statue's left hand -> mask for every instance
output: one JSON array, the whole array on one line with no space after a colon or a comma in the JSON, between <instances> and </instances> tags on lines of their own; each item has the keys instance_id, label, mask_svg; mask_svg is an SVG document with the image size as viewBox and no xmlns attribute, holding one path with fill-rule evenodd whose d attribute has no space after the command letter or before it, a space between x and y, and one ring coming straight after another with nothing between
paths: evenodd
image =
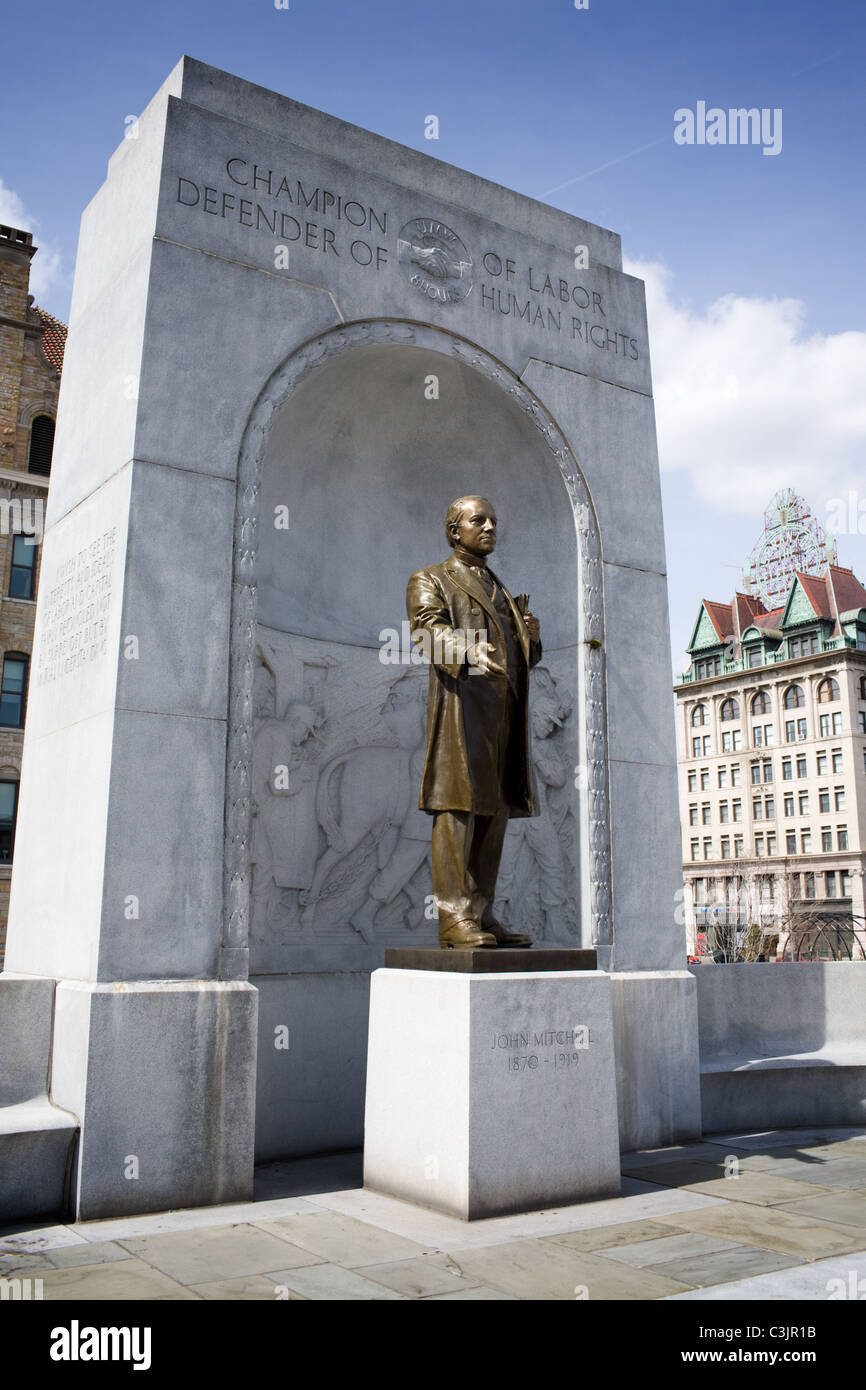
<instances>
[{"instance_id":1,"label":"statue's left hand","mask_svg":"<svg viewBox=\"0 0 866 1390\"><path fill-rule=\"evenodd\" d=\"M531 641L540 642L540 625L539 621L531 612L527 612L524 617Z\"/></svg>"}]
</instances>

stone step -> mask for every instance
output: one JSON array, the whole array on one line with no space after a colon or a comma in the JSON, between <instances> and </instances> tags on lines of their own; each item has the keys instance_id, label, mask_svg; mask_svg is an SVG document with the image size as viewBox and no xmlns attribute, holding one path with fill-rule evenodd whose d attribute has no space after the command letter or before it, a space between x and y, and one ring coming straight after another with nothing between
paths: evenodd
<instances>
[{"instance_id":1,"label":"stone step","mask_svg":"<svg viewBox=\"0 0 866 1390\"><path fill-rule=\"evenodd\" d=\"M0 1107L0 1220L13 1220L62 1212L67 1204L69 1176L79 1125L74 1115L55 1106L45 1095L16 1104Z\"/></svg>"},{"instance_id":2,"label":"stone step","mask_svg":"<svg viewBox=\"0 0 866 1390\"><path fill-rule=\"evenodd\" d=\"M53 980L2 974L0 978L0 1220L16 1220L62 1212L67 1204L69 1178L79 1126L76 1116L52 1103L48 1095L52 1019L55 984Z\"/></svg>"}]
</instances>

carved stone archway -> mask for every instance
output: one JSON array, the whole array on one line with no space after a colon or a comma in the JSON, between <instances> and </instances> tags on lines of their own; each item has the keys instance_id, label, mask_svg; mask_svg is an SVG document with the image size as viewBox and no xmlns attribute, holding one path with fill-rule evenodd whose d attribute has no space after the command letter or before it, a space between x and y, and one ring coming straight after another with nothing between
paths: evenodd
<instances>
[{"instance_id":1,"label":"carved stone archway","mask_svg":"<svg viewBox=\"0 0 866 1390\"><path fill-rule=\"evenodd\" d=\"M269 378L251 412L242 440L238 466L233 567L227 753L221 978L247 978L251 874L251 772L254 717L253 696L257 611L257 542L263 466L269 434L276 417L297 387L312 373L340 355L375 345L420 347L458 360L500 388L531 422L555 458L572 507L578 552L579 682L582 697L579 703L581 766L576 772L582 792L581 836L584 892L591 916L590 939L598 951L600 968L611 967L613 939L610 879L610 841L600 536L593 505L576 459L562 431L537 396L494 356L463 338L428 325L393 319L376 319L341 325L309 340L288 357Z\"/></svg>"}]
</instances>

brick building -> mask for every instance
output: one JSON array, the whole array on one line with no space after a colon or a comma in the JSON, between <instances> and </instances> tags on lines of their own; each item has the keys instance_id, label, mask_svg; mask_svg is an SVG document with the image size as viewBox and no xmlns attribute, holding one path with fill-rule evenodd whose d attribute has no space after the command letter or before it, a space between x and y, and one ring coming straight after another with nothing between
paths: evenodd
<instances>
[{"instance_id":1,"label":"brick building","mask_svg":"<svg viewBox=\"0 0 866 1390\"><path fill-rule=\"evenodd\" d=\"M0 966L4 954L24 725L38 583L41 537L49 480L58 394L67 327L36 306L29 291L30 265L36 249L28 232L0 225Z\"/></svg>"}]
</instances>

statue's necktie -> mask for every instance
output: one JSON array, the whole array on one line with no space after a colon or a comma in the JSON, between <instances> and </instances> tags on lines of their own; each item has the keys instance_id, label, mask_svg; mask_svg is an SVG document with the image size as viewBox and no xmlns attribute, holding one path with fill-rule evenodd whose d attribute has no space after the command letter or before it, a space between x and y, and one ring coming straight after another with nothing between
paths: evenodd
<instances>
[{"instance_id":1,"label":"statue's necktie","mask_svg":"<svg viewBox=\"0 0 866 1390\"><path fill-rule=\"evenodd\" d=\"M474 571L479 581L489 597L492 597L495 591L495 583L491 574L485 567L476 567Z\"/></svg>"}]
</instances>

